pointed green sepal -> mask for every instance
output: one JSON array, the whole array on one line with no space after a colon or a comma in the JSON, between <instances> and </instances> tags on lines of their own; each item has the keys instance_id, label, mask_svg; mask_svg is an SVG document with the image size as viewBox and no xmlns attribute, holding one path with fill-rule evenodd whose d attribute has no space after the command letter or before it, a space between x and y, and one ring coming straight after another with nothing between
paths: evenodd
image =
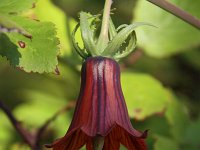
<instances>
[{"instance_id":1,"label":"pointed green sepal","mask_svg":"<svg viewBox=\"0 0 200 150\"><path fill-rule=\"evenodd\" d=\"M96 48L94 38L93 40L94 34L92 31L91 26L91 22L89 22L89 18L92 17L93 17L93 16L85 12L81 12L80 15L80 25L81 33L85 49L87 50L87 52L92 54L92 56L98 55L99 53Z\"/></svg>"},{"instance_id":2,"label":"pointed green sepal","mask_svg":"<svg viewBox=\"0 0 200 150\"><path fill-rule=\"evenodd\" d=\"M129 25L123 25L119 28L121 29L117 34L114 38L110 41L105 49L102 54L103 56L112 57L117 53L122 45L133 31L134 31L135 28L143 25L148 25L152 26L153 25L146 23L139 22ZM124 28L122 29L120 28Z\"/></svg>"},{"instance_id":3,"label":"pointed green sepal","mask_svg":"<svg viewBox=\"0 0 200 150\"><path fill-rule=\"evenodd\" d=\"M137 41L136 37L135 28L143 25L147 25L156 27L152 25L147 23L139 22L129 25L125 24L121 25L116 29L114 24L111 18L109 20L108 34L109 36L108 38L109 42L104 42L104 39L99 40L100 35L98 35L99 33L100 18L98 18L102 15L92 15L88 13L84 12L80 12L80 24L77 25L74 30L72 34L72 39L73 45L78 54L84 59L91 56L93 57L98 56L108 57L113 59L118 60L128 55L132 52L133 52L136 47L136 41ZM75 34L80 26L81 34L84 46L83 48L80 48L78 44L75 39ZM123 44L126 43L128 44Z\"/></svg>"},{"instance_id":4,"label":"pointed green sepal","mask_svg":"<svg viewBox=\"0 0 200 150\"><path fill-rule=\"evenodd\" d=\"M79 55L84 59L85 59L91 54L89 54L85 52L85 49L81 49L75 39L75 35L77 31L80 26L80 24L77 24L75 28L72 33L72 43L74 47L74 48Z\"/></svg>"},{"instance_id":5,"label":"pointed green sepal","mask_svg":"<svg viewBox=\"0 0 200 150\"><path fill-rule=\"evenodd\" d=\"M121 60L119 59L123 58L127 56L135 50L137 41L136 34L137 33L133 32L130 38L128 46L126 47L124 51L120 52L118 52L118 53L114 55L114 59L117 60Z\"/></svg>"},{"instance_id":6,"label":"pointed green sepal","mask_svg":"<svg viewBox=\"0 0 200 150\"><path fill-rule=\"evenodd\" d=\"M109 40L112 40L117 34L117 32L113 22L111 18L110 17L109 26Z\"/></svg>"}]
</instances>

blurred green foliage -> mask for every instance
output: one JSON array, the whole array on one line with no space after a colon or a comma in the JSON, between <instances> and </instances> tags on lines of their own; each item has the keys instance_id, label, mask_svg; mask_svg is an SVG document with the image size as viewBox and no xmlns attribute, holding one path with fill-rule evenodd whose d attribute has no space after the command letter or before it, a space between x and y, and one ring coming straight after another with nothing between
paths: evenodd
<instances>
[{"instance_id":1,"label":"blurred green foliage","mask_svg":"<svg viewBox=\"0 0 200 150\"><path fill-rule=\"evenodd\" d=\"M139 42L138 50L127 58L120 62L122 73L122 85L129 112L134 128L141 130L149 129L149 135L147 139L149 150L196 150L200 149L200 67L200 33L199 31L144 0L136 2L131 0L116 0L113 7L117 8L113 14L115 24L128 23L132 20L154 23L158 28L143 27L136 29ZM35 8L23 14L25 16L40 20L41 22L46 21L54 23L60 43L60 51L58 67L60 72L60 76L53 73L47 74L27 73L18 69L11 67L5 57L0 57L0 99L8 106L16 116L32 133L57 112L72 101L75 101L78 95L80 82L80 72L81 60L74 51L71 43L70 36L78 18L78 13L82 10L91 12L95 14L100 13L103 8L103 1L93 0L38 0ZM15 130L4 113L0 109L0 150L27 150L29 149ZM55 139L64 135L67 130L72 118L73 110L61 113L50 125L45 133L41 144L50 143ZM198 12L200 0L197 0L192 3L188 0L183 3L181 0L173 0L176 4L181 6L200 18L199 10ZM3 46L4 50L14 54L13 49L17 45L11 44L9 40L5 40L5 42L0 41L0 50ZM50 52L45 49L41 49L44 55ZM0 33L0 36L6 38L4 34ZM78 35L76 40L81 41ZM17 9L22 10L17 4ZM49 50L53 47L48 47Z\"/></svg>"},{"instance_id":2,"label":"blurred green foliage","mask_svg":"<svg viewBox=\"0 0 200 150\"><path fill-rule=\"evenodd\" d=\"M200 32L196 29L195 28L179 19L178 19L174 16L170 15L160 8L158 6L157 8L147 1L145 0L140 0L136 8L135 13L135 17L134 21L144 21L149 22L153 24L159 28L155 29L145 28L142 30L138 30L138 40L140 45L148 55L156 57L165 57L170 56L170 55L179 53L186 50L190 50L195 47L199 46L200 36ZM200 17L200 13L199 9L200 1L196 0L194 3L190 3L192 2L188 0L183 1L181 0L172 0L173 3L187 11L193 15L197 17Z\"/></svg>"}]
</instances>

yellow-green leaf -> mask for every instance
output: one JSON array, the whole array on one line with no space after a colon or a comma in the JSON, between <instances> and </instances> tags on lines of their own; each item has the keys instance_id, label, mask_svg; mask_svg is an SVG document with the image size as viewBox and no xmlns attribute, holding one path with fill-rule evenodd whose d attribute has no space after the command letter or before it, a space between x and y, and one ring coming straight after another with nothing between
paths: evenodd
<instances>
[{"instance_id":1,"label":"yellow-green leaf","mask_svg":"<svg viewBox=\"0 0 200 150\"><path fill-rule=\"evenodd\" d=\"M122 87L127 105L129 113L130 116L135 118L138 119L143 119L154 114L163 112L167 106L168 97L166 92L165 89L160 82L149 75L140 73L122 73Z\"/></svg>"}]
</instances>

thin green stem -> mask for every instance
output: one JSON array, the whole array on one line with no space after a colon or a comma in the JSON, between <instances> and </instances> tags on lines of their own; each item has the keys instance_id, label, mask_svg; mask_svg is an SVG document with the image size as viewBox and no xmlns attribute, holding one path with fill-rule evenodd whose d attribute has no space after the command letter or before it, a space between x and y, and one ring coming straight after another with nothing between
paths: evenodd
<instances>
[{"instance_id":1,"label":"thin green stem","mask_svg":"<svg viewBox=\"0 0 200 150\"><path fill-rule=\"evenodd\" d=\"M108 34L109 23L110 13L112 2L112 0L106 0L104 7L104 9L102 23L100 34L97 44L99 47L102 47L101 51L102 50L103 50L109 41Z\"/></svg>"},{"instance_id":2,"label":"thin green stem","mask_svg":"<svg viewBox=\"0 0 200 150\"><path fill-rule=\"evenodd\" d=\"M113 0L106 0L105 4L104 9L103 15L102 26L100 34L100 38L103 38L108 41L108 30L109 24L110 12L112 1Z\"/></svg>"}]
</instances>

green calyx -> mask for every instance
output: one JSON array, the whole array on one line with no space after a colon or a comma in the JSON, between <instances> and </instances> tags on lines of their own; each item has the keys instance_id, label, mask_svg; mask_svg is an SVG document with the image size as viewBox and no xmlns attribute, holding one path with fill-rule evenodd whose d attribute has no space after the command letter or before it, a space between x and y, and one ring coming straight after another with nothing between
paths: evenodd
<instances>
[{"instance_id":1,"label":"green calyx","mask_svg":"<svg viewBox=\"0 0 200 150\"><path fill-rule=\"evenodd\" d=\"M83 58L99 56L112 58L116 60L118 60L128 55L132 52L133 52L136 46L136 34L134 30L135 28L140 26L143 25L149 25L151 24L139 22L128 25L124 24L120 26L116 29L112 21L111 17L110 16L109 22L109 26L108 31L109 39L108 43L102 43L97 41L101 41L101 40L98 34L100 23L101 23L99 17L101 15L95 15L95 16L85 12L81 12L80 15L80 22L75 28L72 34L72 39L73 45L78 54ZM75 34L79 27L80 27L84 47L82 48L81 49L75 39Z\"/></svg>"}]
</instances>

